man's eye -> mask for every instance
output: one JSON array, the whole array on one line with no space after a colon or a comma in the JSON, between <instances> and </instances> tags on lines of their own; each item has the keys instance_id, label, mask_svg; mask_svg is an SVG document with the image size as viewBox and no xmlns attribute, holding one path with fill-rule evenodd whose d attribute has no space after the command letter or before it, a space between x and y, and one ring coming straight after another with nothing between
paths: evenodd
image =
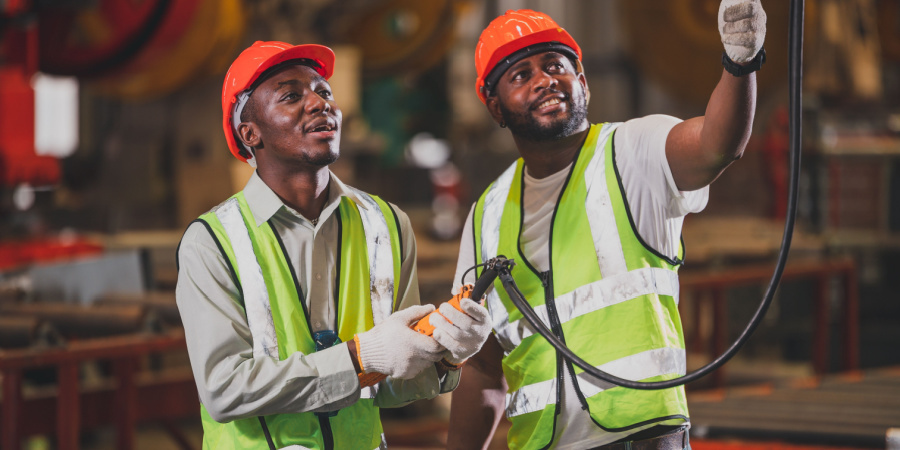
<instances>
[{"instance_id":1,"label":"man's eye","mask_svg":"<svg viewBox=\"0 0 900 450\"><path fill-rule=\"evenodd\" d=\"M299 95L294 92L287 92L282 98L283 101L292 100L300 97L299 96Z\"/></svg>"},{"instance_id":2,"label":"man's eye","mask_svg":"<svg viewBox=\"0 0 900 450\"><path fill-rule=\"evenodd\" d=\"M320 90L318 93L322 98L329 99L333 96L332 95L331 91L327 90Z\"/></svg>"}]
</instances>

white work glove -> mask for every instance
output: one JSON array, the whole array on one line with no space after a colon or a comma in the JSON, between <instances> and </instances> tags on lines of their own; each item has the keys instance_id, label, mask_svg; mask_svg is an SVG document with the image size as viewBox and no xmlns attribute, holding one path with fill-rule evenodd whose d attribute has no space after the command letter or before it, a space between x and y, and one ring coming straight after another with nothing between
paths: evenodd
<instances>
[{"instance_id":1,"label":"white work glove","mask_svg":"<svg viewBox=\"0 0 900 450\"><path fill-rule=\"evenodd\" d=\"M356 336L359 344L358 352L363 371L367 373L378 372L397 379L412 379L426 368L441 360L445 348L433 339L410 328L417 321L435 309L433 305L418 305L396 312L371 329Z\"/></svg>"},{"instance_id":2,"label":"white work glove","mask_svg":"<svg viewBox=\"0 0 900 450\"><path fill-rule=\"evenodd\" d=\"M433 339L446 348L445 358L450 364L458 365L479 351L491 331L492 327L489 314L486 308L468 298L464 298L459 302L463 312L461 312L448 303L440 304L439 313L444 316L432 315L429 320L434 327Z\"/></svg>"},{"instance_id":3,"label":"white work glove","mask_svg":"<svg viewBox=\"0 0 900 450\"><path fill-rule=\"evenodd\" d=\"M736 63L743 64L752 60L762 48L765 38L767 17L759 0L722 0L718 12L718 29L728 57Z\"/></svg>"}]
</instances>

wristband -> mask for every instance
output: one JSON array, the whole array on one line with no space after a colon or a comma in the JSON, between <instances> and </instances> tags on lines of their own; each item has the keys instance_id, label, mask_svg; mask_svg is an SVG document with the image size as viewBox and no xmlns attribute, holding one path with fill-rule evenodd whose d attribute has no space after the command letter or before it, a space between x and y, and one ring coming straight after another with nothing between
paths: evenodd
<instances>
[{"instance_id":1,"label":"wristband","mask_svg":"<svg viewBox=\"0 0 900 450\"><path fill-rule=\"evenodd\" d=\"M360 349L360 343L358 337L358 335L354 335L354 339L356 351L356 355L357 361L359 365L360 371L358 375L362 376L366 372L363 364L362 357Z\"/></svg>"},{"instance_id":2,"label":"wristband","mask_svg":"<svg viewBox=\"0 0 900 450\"><path fill-rule=\"evenodd\" d=\"M741 77L759 70L764 62L766 61L766 54L764 46L750 62L743 66L736 63L728 57L727 53L723 51L722 63L726 71L737 77Z\"/></svg>"}]
</instances>

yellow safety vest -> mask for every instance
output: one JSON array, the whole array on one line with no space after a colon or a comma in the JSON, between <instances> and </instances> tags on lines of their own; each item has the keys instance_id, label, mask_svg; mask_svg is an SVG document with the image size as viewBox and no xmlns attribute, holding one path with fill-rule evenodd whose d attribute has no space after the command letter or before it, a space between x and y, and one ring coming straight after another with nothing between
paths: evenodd
<instances>
[{"instance_id":1,"label":"yellow safety vest","mask_svg":"<svg viewBox=\"0 0 900 450\"><path fill-rule=\"evenodd\" d=\"M272 358L283 360L293 353L312 354L316 349L308 322L300 288L279 236L269 221L258 226L241 191L199 218L213 235L230 266L234 279L242 294L242 301L253 339L254 358ZM368 330L395 311L401 261L399 228L394 214L389 205L379 198L355 191L364 208L343 196L338 210L341 227L339 246L337 331L342 343L352 339L355 334ZM386 447L378 409L374 404L377 386L362 389L360 400L331 417L310 413L283 414L241 419L221 424L213 420L201 404L201 413L204 432L203 448L212 450L261 448L320 449L374 449Z\"/></svg>"},{"instance_id":2,"label":"yellow safety vest","mask_svg":"<svg viewBox=\"0 0 900 450\"><path fill-rule=\"evenodd\" d=\"M614 162L613 134L618 124L593 125L560 194L552 220L549 244L551 270L541 273L532 267L521 253L520 239L522 219L523 159L519 159L488 188L476 204L473 220L476 260L483 262L500 254L515 259L518 264L512 272L518 286L543 321L576 354L602 370L627 379L646 381L666 380L685 374L685 346L677 306L679 285L677 275L683 253L683 245L674 261L660 254L642 241L634 224ZM556 425L564 369L573 377L578 400L597 426L609 432L622 432L652 423L672 425L688 421L688 410L683 387L652 391L616 387L596 379L561 358L550 344L534 331L508 297L498 279L487 300L498 341L504 349L503 370L509 386L506 413L512 424L508 438L510 448L549 448L557 440Z\"/></svg>"}]
</instances>

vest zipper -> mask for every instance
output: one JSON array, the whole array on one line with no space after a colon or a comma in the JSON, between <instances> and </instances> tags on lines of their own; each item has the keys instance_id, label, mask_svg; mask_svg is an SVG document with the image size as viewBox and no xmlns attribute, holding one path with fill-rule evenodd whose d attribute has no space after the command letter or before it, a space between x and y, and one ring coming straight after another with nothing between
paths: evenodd
<instances>
[{"instance_id":1,"label":"vest zipper","mask_svg":"<svg viewBox=\"0 0 900 450\"><path fill-rule=\"evenodd\" d=\"M280 247L284 260L287 265L298 296L300 306L303 312L310 337L314 336L310 315L305 300L304 292L300 283L297 277L295 269L292 263L282 239L276 228L272 219L270 218L267 222Z\"/></svg>"},{"instance_id":2,"label":"vest zipper","mask_svg":"<svg viewBox=\"0 0 900 450\"><path fill-rule=\"evenodd\" d=\"M552 270L538 273L529 263L528 265L539 277L543 286L548 313L550 320L551 331L558 337L562 339L561 327L557 315L555 307L552 282ZM555 352L557 365L556 404L554 410L554 417L550 440L541 450L549 449L552 444L555 440L555 434L558 418L561 411L561 404L559 400L562 398L563 376L563 359L559 354L559 352Z\"/></svg>"},{"instance_id":3,"label":"vest zipper","mask_svg":"<svg viewBox=\"0 0 900 450\"><path fill-rule=\"evenodd\" d=\"M540 273L540 277L545 290L545 302L553 333L565 344L565 340L555 303L555 299L553 294L552 279L550 271ZM583 410L588 410L588 406L583 394L579 388L574 370L573 364L563 358L558 354L556 359L562 360L566 370L568 371L576 394ZM562 387L564 380L562 372L558 370L558 384ZM556 398L561 398L561 395Z\"/></svg>"},{"instance_id":4,"label":"vest zipper","mask_svg":"<svg viewBox=\"0 0 900 450\"><path fill-rule=\"evenodd\" d=\"M547 249L548 255L549 269L544 272L538 272L525 257L521 242L521 231L524 226L524 200L525 196L524 165L522 167L522 180L520 188L520 217L519 230L517 238L517 249L527 267L540 278L544 291L547 310L552 332L565 343L561 325L556 308L552 279L553 265L552 249L555 220L563 196L567 188L581 153L580 147L573 160L572 166L568 173L558 196L551 219ZM564 358L555 350L557 363L557 399L554 411L554 417L550 440L541 450L548 449L553 443L555 439L555 433L559 415L561 411L561 403L563 383L563 371ZM579 388L575 383L576 392Z\"/></svg>"},{"instance_id":5,"label":"vest zipper","mask_svg":"<svg viewBox=\"0 0 900 450\"><path fill-rule=\"evenodd\" d=\"M258 416L258 418L268 446L270 450L277 450L273 440L271 436L270 430L268 428L265 418L262 416Z\"/></svg>"},{"instance_id":6,"label":"vest zipper","mask_svg":"<svg viewBox=\"0 0 900 450\"><path fill-rule=\"evenodd\" d=\"M586 401L586 399L579 386L577 382L575 371L572 362L566 361L565 363L569 372L570 377L572 381L573 386L573 390L574 390L583 410L589 412L589 407Z\"/></svg>"},{"instance_id":7,"label":"vest zipper","mask_svg":"<svg viewBox=\"0 0 900 450\"><path fill-rule=\"evenodd\" d=\"M561 330L561 326L556 309L554 295L553 297L552 276L550 270L539 274L545 294L545 302L547 306L548 314L551 324L551 329L555 335L561 339L564 339Z\"/></svg>"},{"instance_id":8,"label":"vest zipper","mask_svg":"<svg viewBox=\"0 0 900 450\"><path fill-rule=\"evenodd\" d=\"M330 417L326 414L317 415L321 430L322 430L323 438L324 450L334 450L334 441L332 428L330 422Z\"/></svg>"},{"instance_id":9,"label":"vest zipper","mask_svg":"<svg viewBox=\"0 0 900 450\"><path fill-rule=\"evenodd\" d=\"M299 297L299 302L304 314L310 338L315 336L311 322L311 317L306 306L302 287L297 278L296 273L287 252L284 244L271 219L268 223L279 244L285 261L286 261ZM330 424L329 413L316 413L323 434L324 448L328 450L333 450L334 446L332 429ZM341 225L340 216L338 213L338 239L336 263L336 289L339 286L341 231ZM263 417L259 417L260 421L263 427L264 432L271 449L275 448L265 421ZM335 306L336 322L338 316L337 305L338 303L337 298L338 292L335 290Z\"/></svg>"},{"instance_id":10,"label":"vest zipper","mask_svg":"<svg viewBox=\"0 0 900 450\"><path fill-rule=\"evenodd\" d=\"M553 233L555 225L555 220L562 200L582 152L583 148L580 148L573 159L572 166L564 182L556 202L550 224L548 247L548 255L549 271L540 274L545 290L545 301L552 330L565 346L565 338L556 308L554 291L552 283L553 261ZM562 355L557 351L557 360L562 362L569 374L575 391L582 408L589 413L588 405L584 396L579 387L572 363L564 359ZM557 415L559 414L562 385L564 381L562 371L558 369ZM524 223L524 202L520 202L522 221ZM524 199L524 168L523 177L521 198ZM590 132L584 136L586 140ZM520 231L523 226L520 222Z\"/></svg>"}]
</instances>

